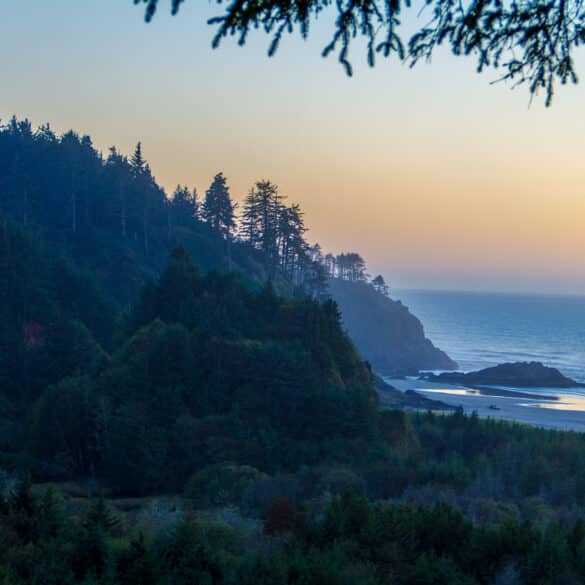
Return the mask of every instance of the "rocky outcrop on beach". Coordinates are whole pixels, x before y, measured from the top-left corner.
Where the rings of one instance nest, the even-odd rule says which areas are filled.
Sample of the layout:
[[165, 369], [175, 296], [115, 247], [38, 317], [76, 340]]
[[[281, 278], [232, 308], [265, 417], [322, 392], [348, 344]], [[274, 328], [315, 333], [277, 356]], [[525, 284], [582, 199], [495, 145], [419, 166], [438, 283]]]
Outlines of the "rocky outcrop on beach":
[[455, 406], [449, 405], [441, 401], [430, 399], [413, 390], [407, 390], [404, 392], [395, 388], [386, 382], [380, 376], [375, 376], [374, 382], [374, 386], [379, 398], [381, 406], [390, 408], [401, 409], [446, 410], [455, 410]]
[[585, 386], [565, 376], [557, 369], [545, 366], [540, 362], [516, 362], [514, 363], [506, 363], [474, 372], [465, 373], [457, 372], [448, 372], [436, 375], [426, 374], [422, 378], [429, 381], [444, 383], [450, 383], [470, 385], [494, 385], [510, 387], [536, 387], [559, 388], [581, 387]]
[[329, 282], [329, 291], [341, 310], [343, 324], [362, 357], [370, 362], [373, 370], [383, 375], [403, 375], [416, 374], [422, 370], [452, 370], [459, 366], [444, 352], [438, 348], [426, 337], [421, 322], [399, 301], [392, 300], [366, 283], [332, 279]]

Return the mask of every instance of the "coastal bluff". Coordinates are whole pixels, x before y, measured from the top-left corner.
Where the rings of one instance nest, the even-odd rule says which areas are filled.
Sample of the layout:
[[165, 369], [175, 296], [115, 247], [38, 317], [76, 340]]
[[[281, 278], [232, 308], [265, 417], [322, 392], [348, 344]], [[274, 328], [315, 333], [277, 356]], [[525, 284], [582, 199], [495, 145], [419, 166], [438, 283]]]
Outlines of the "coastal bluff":
[[382, 375], [405, 375], [416, 374], [422, 370], [448, 370], [457, 369], [457, 364], [443, 351], [438, 348], [426, 337], [421, 322], [400, 301], [392, 300], [365, 282], [329, 279], [329, 292], [338, 305], [342, 315], [343, 324], [362, 357], [369, 361], [374, 371]]

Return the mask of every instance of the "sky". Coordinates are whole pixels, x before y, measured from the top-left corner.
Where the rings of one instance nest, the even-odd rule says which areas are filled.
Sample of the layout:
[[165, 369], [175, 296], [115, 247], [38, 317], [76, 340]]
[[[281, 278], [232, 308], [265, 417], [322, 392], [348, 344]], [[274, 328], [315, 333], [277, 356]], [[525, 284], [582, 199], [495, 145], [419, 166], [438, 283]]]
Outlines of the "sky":
[[350, 53], [356, 74], [348, 78], [334, 57], [319, 56], [332, 28], [323, 20], [313, 27], [308, 42], [295, 36], [284, 38], [276, 57], [266, 57], [269, 40], [263, 33], [253, 34], [244, 48], [229, 39], [216, 50], [210, 49], [213, 30], [204, 21], [221, 9], [213, 4], [187, 0], [177, 17], [171, 17], [165, 0], [152, 24], [144, 24], [142, 9], [128, 0], [3, 0], [0, 4], [0, 73], [0, 118], [27, 117], [36, 125], [49, 121], [55, 131], [74, 130], [92, 136], [95, 146], [105, 152], [112, 145], [129, 154], [139, 139], [157, 180], [170, 192], [179, 183], [195, 187], [203, 194], [217, 171], [225, 172], [234, 198], [240, 201], [255, 181], [264, 178], [274, 181], [291, 202], [299, 202], [305, 213], [309, 240], [332, 252], [357, 251], [364, 256], [372, 274], [382, 273], [392, 288], [410, 288], [569, 293], [585, 294], [585, 168], [583, 153], [585, 85], [559, 87], [551, 108], [539, 97], [530, 104], [528, 89], [495, 82], [497, 72], [476, 73], [473, 61], [443, 52], [412, 69], [391, 58], [369, 68], [358, 44]]

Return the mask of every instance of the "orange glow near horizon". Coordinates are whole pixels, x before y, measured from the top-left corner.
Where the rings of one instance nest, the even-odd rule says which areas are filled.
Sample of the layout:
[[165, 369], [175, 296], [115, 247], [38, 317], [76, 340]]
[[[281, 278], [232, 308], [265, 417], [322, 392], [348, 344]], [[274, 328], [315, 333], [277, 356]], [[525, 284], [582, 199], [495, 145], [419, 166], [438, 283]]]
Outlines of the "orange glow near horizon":
[[228, 43], [215, 52], [209, 49], [211, 31], [206, 29], [195, 2], [185, 4], [179, 18], [164, 16], [145, 26], [137, 9], [109, 0], [90, 6], [68, 0], [57, 7], [33, 0], [47, 18], [30, 23], [23, 6], [3, 6], [0, 10], [5, 22], [27, 22], [32, 28], [24, 39], [19, 25], [7, 31], [0, 43], [4, 54], [11, 54], [5, 73], [13, 82], [3, 88], [0, 117], [29, 116], [35, 125], [49, 120], [58, 132], [71, 128], [91, 135], [97, 147], [105, 151], [112, 143], [128, 153], [139, 139], [156, 177], [170, 192], [177, 183], [196, 186], [201, 195], [217, 171], [225, 172], [235, 198], [241, 200], [255, 180], [268, 177], [305, 210], [309, 239], [329, 251], [357, 250], [366, 258], [371, 273], [381, 272], [393, 287], [450, 288], [585, 293], [585, 228], [585, 166], [582, 162], [581, 141], [585, 128], [582, 110], [583, 86], [562, 87], [549, 110], [537, 99], [529, 109], [527, 89], [488, 84], [496, 74], [475, 75], [473, 64], [442, 54], [430, 65], [409, 69], [394, 62], [381, 62], [373, 71], [363, 66], [362, 53], [355, 47], [356, 76], [348, 79], [334, 60], [321, 60], [319, 53], [323, 38], [318, 28], [312, 43], [288, 38], [274, 60], [264, 56], [268, 40], [260, 35], [242, 49]]

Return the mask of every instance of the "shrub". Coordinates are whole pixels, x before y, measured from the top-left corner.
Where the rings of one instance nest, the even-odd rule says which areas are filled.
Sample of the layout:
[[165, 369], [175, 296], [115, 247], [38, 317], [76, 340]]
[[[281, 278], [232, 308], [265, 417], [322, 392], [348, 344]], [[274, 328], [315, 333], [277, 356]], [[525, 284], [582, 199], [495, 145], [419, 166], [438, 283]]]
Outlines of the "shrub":
[[280, 475], [275, 477], [264, 476], [249, 484], [242, 494], [241, 505], [244, 512], [248, 514], [256, 514], [262, 517], [266, 515], [270, 509], [275, 498], [282, 497], [286, 497], [293, 503], [297, 503], [300, 498], [301, 486], [299, 481], [296, 477], [287, 475]]
[[292, 531], [294, 519], [294, 513], [292, 505], [289, 499], [287, 496], [274, 498], [271, 508], [264, 522], [264, 532], [267, 534], [279, 534]]
[[221, 506], [239, 503], [243, 492], [251, 483], [265, 476], [254, 467], [225, 464], [220, 464], [206, 467], [192, 475], [185, 486], [185, 495], [192, 503], [195, 508], [203, 508]]
[[319, 485], [319, 493], [327, 492], [333, 495], [342, 495], [348, 493], [358, 494], [360, 495], [365, 493], [365, 482], [359, 475], [347, 468], [334, 468], [324, 475]]

